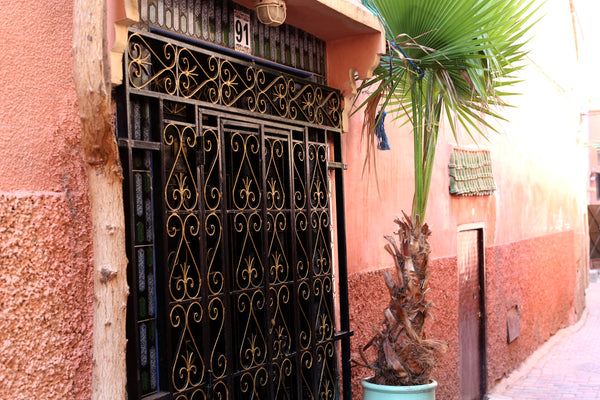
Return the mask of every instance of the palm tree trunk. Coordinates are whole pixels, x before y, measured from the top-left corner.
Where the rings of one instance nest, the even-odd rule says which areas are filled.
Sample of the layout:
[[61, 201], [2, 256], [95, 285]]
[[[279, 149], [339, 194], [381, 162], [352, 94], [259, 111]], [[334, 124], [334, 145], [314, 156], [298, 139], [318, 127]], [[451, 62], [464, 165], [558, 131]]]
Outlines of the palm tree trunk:
[[[390, 304], [384, 311], [385, 319], [381, 330], [376, 329], [377, 333], [361, 351], [364, 364], [375, 372], [372, 383], [387, 385], [407, 386], [429, 384], [431, 373], [439, 356], [446, 351], [447, 345], [443, 342], [427, 339], [424, 330], [424, 324], [432, 304], [426, 298], [428, 287], [428, 258], [430, 251], [428, 238], [431, 233], [426, 223], [422, 224], [419, 218], [412, 219], [405, 214], [403, 219], [394, 221], [398, 224], [397, 238], [386, 236], [388, 243], [385, 248], [392, 256], [395, 262], [395, 275], [385, 270], [384, 278], [390, 293]], [[369, 361], [366, 352], [373, 345], [376, 350], [373, 363]]]

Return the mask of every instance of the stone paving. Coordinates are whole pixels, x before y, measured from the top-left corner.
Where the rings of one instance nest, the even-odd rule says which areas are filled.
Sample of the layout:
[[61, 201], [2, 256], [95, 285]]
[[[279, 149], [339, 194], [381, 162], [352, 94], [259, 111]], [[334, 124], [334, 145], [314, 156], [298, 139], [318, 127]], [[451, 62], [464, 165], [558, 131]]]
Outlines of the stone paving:
[[499, 384], [485, 397], [489, 400], [509, 400], [570, 399], [585, 400], [600, 399], [600, 285], [595, 276], [590, 276], [590, 286], [586, 291], [586, 309], [579, 322], [567, 328], [561, 330], [524, 362], [522, 366]]

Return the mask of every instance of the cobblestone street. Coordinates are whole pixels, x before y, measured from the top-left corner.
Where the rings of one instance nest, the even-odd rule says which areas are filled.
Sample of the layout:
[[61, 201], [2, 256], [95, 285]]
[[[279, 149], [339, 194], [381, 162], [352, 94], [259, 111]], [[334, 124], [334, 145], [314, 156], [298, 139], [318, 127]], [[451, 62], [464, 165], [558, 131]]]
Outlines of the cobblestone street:
[[487, 396], [487, 400], [504, 400], [513, 399], [526, 400], [549, 399], [572, 399], [583, 400], [600, 399], [600, 283], [594, 274], [590, 280], [590, 285], [586, 292], [586, 309], [580, 321], [569, 327], [561, 330], [524, 362], [522, 366], [502, 382]]

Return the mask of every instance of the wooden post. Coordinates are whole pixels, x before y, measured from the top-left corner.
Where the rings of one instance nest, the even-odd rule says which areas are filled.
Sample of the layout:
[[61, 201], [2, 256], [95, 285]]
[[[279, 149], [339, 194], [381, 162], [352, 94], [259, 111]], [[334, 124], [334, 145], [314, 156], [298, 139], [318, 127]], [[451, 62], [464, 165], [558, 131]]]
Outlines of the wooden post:
[[125, 360], [126, 342], [125, 320], [128, 290], [126, 275], [127, 261], [126, 257], [122, 183], [123, 178], [110, 110], [110, 75], [105, 31], [106, 15], [104, 0], [74, 0], [73, 78], [76, 90], [82, 131], [82, 144], [88, 173], [90, 201], [93, 225], [94, 276], [93, 359], [92, 400], [125, 400], [126, 366]]

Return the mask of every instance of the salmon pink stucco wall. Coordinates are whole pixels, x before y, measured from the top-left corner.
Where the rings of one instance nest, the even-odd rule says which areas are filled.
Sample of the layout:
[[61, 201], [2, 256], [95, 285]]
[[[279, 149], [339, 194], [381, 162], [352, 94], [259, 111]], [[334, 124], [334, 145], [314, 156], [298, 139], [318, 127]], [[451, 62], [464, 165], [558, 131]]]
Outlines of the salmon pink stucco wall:
[[[458, 365], [458, 303], [457, 232], [462, 225], [477, 224], [483, 227], [485, 248], [487, 337], [487, 382], [490, 389], [560, 328], [576, 321], [583, 312], [588, 263], [586, 226], [587, 222], [587, 150], [584, 145], [586, 134], [581, 116], [586, 101], [580, 94], [578, 75], [573, 73], [579, 66], [575, 52], [569, 4], [560, 0], [548, 0], [542, 4], [539, 13], [544, 16], [532, 31], [532, 38], [526, 46], [530, 51], [526, 67], [519, 74], [524, 81], [514, 86], [513, 91], [522, 94], [508, 99], [516, 107], [496, 110], [508, 120], [493, 122], [499, 133], [489, 132], [487, 139], [474, 144], [464, 132], [459, 131], [456, 139], [443, 125], [437, 152], [426, 219], [432, 230], [431, 298], [436, 305], [429, 336], [449, 341], [450, 348], [434, 378], [440, 381], [439, 393], [442, 400], [459, 398], [460, 371]], [[385, 126], [392, 151], [377, 151], [376, 169], [364, 170], [365, 145], [361, 138], [362, 111], [351, 116], [344, 140], [344, 160], [348, 165], [345, 178], [347, 237], [351, 327], [354, 331], [353, 348], [365, 343], [372, 326], [382, 320], [381, 312], [388, 302], [380, 271], [392, 265], [392, 260], [384, 248], [383, 236], [394, 231], [393, 219], [403, 211], [410, 212], [413, 192], [413, 145], [410, 127], [388, 114]], [[448, 166], [452, 149], [457, 146], [490, 150], [497, 191], [492, 196], [460, 197], [450, 195]], [[521, 336], [509, 345], [506, 336], [506, 312], [515, 304], [520, 312]], [[356, 367], [354, 385], [359, 392], [358, 378], [367, 374]], [[556, 59], [556, 49], [560, 49], [560, 63]]]
[[596, 205], [600, 204], [600, 191], [598, 191], [598, 183], [596, 174], [600, 172], [600, 149], [595, 146], [600, 145], [600, 110], [590, 110], [587, 115], [588, 127], [588, 142], [594, 145], [589, 147], [589, 169], [588, 192], [589, 196], [588, 204], [592, 205]]
[[80, 131], [75, 92], [71, 76], [72, 18], [72, 0], [52, 0], [48, 2], [1, 2], [0, 7], [0, 86], [3, 92], [0, 101], [0, 397], [8, 399], [90, 399], [92, 354], [92, 310], [93, 294], [90, 216], [87, 194], [87, 178], [80, 146]]
[[[480, 222], [485, 224], [487, 245], [507, 243], [572, 229], [580, 233], [586, 212], [587, 154], [584, 144], [586, 132], [582, 131], [581, 110], [585, 104], [578, 94], [578, 82], [572, 73], [578, 66], [575, 55], [569, 6], [560, 0], [550, 0], [542, 4], [539, 14], [545, 15], [532, 31], [533, 38], [528, 42], [529, 58], [519, 77], [525, 80], [511, 89], [522, 94], [506, 99], [514, 106], [497, 109], [508, 121], [492, 121], [499, 133], [489, 131], [487, 138], [473, 144], [464, 132], [459, 132], [457, 141], [445, 125], [442, 130], [437, 152], [426, 220], [433, 229], [432, 244], [434, 258], [456, 254], [456, 226], [467, 223]], [[383, 248], [383, 236], [393, 229], [393, 218], [403, 210], [409, 212], [412, 204], [413, 182], [412, 135], [408, 126], [388, 115], [385, 126], [392, 151], [377, 151], [377, 167], [369, 172], [363, 169], [365, 146], [361, 139], [362, 111], [351, 116], [344, 139], [344, 158], [349, 167], [346, 174], [347, 210], [350, 273], [378, 269], [390, 262]], [[457, 145], [490, 150], [497, 189], [494, 195], [481, 198], [462, 198], [449, 195], [448, 165], [452, 148]], [[561, 63], [556, 62], [556, 45], [561, 48]]]
[[[484, 290], [486, 306], [485, 314], [486, 346], [486, 379], [488, 389], [517, 367], [538, 347], [559, 329], [568, 325], [573, 303], [575, 287], [575, 259], [572, 250], [575, 238], [573, 230], [537, 238], [524, 240], [514, 243], [488, 247], [485, 254], [485, 281]], [[448, 343], [448, 351], [442, 358], [433, 374], [439, 385], [436, 392], [438, 400], [460, 399], [460, 356], [458, 326], [459, 316], [457, 258], [445, 257], [431, 261], [430, 294], [434, 300], [433, 317], [427, 327], [428, 337], [443, 340]], [[372, 326], [377, 326], [383, 318], [383, 306], [389, 303], [387, 291], [383, 290], [383, 278], [380, 270], [351, 275], [349, 280], [350, 302], [350, 321], [354, 334], [352, 344], [353, 359], [359, 360], [358, 346], [366, 344], [373, 334]], [[516, 306], [520, 317], [520, 336], [508, 345], [507, 340], [507, 312]], [[356, 366], [353, 370], [353, 392], [359, 399], [361, 391], [359, 379], [369, 375], [369, 370]], [[554, 251], [547, 251], [550, 246]]]

